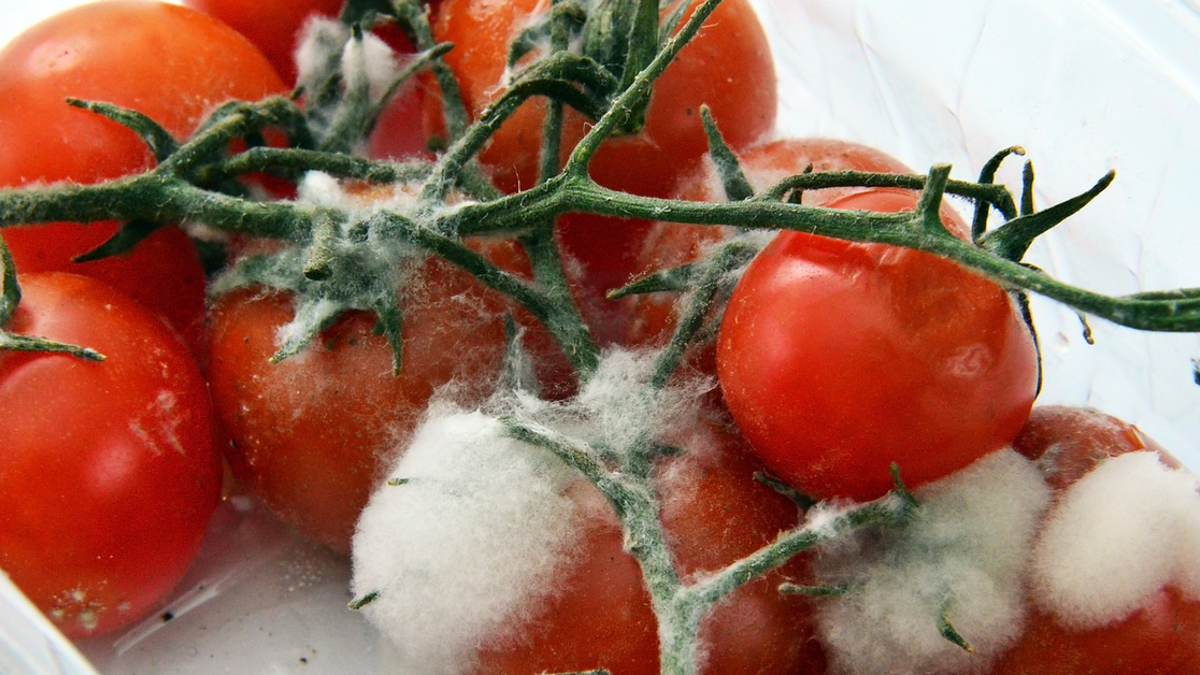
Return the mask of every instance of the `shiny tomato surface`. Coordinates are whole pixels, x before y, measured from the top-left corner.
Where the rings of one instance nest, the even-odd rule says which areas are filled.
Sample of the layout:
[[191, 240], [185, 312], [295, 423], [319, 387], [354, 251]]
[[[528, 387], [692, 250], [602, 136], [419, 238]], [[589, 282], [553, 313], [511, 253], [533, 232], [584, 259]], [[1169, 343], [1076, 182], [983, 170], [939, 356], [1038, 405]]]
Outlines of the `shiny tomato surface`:
[[80, 637], [109, 632], [146, 616], [165, 598], [191, 565], [220, 497], [222, 471], [220, 454], [213, 445], [211, 405], [205, 383], [187, 347], [157, 318], [125, 296], [90, 278], [58, 272], [22, 276], [23, 300], [5, 329], [21, 334], [41, 336], [97, 350], [107, 358], [99, 363], [61, 354], [0, 351], [0, 561], [0, 566], [35, 604], [68, 636]]
[[[783, 232], [759, 254], [737, 285], [724, 315], [718, 341], [717, 363], [722, 392], [739, 427], [770, 470], [812, 497], [868, 500], [882, 496], [893, 486], [889, 467], [895, 462], [910, 488], [938, 479], [1011, 442], [1026, 421], [1037, 388], [1038, 366], [1034, 341], [1007, 291], [945, 259], [899, 247], [853, 243], [796, 232]], [[913, 209], [916, 193], [884, 190], [853, 194], [829, 205], [833, 208], [890, 212]]]

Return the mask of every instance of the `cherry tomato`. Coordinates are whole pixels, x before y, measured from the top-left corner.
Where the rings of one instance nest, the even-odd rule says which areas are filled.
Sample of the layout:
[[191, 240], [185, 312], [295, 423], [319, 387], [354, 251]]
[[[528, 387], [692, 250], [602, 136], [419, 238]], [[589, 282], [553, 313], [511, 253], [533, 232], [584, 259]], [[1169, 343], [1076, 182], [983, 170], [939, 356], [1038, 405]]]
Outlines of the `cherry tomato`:
[[[755, 145], [737, 153], [742, 168], [755, 190], [764, 190], [786, 177], [801, 173], [811, 164], [814, 172], [848, 170], [890, 173], [907, 173], [911, 170], [901, 162], [874, 148], [850, 142], [817, 138], [779, 139]], [[638, 277], [698, 261], [711, 245], [729, 236], [733, 228], [659, 222], [651, 227], [637, 261]], [[678, 293], [656, 293], [635, 296], [630, 303], [630, 317], [625, 336], [626, 343], [633, 345], [662, 345], [669, 339], [676, 325], [676, 303]], [[703, 162], [692, 175], [680, 181], [671, 197], [682, 200], [714, 202], [726, 200], [715, 167], [709, 162]], [[825, 205], [862, 188], [832, 188], [804, 193], [803, 203], [816, 206]], [[715, 346], [704, 346], [691, 361], [696, 370], [715, 375]]]
[[[482, 639], [487, 646], [480, 654], [474, 673], [511, 674], [581, 672], [603, 667], [613, 675], [651, 675], [659, 672], [657, 626], [640, 569], [624, 548], [621, 530], [614, 513], [597, 491], [581, 482], [571, 490], [587, 520], [584, 544], [574, 556], [580, 561], [556, 583], [561, 590], [536, 609], [531, 623], [521, 630]], [[758, 465], [745, 451], [744, 442], [734, 433], [706, 421], [691, 431], [681, 445], [689, 451], [661, 466], [657, 479], [664, 498], [664, 520], [681, 575], [687, 576], [717, 569], [769, 544], [779, 532], [797, 523], [797, 506], [753, 478]], [[810, 607], [804, 598], [781, 595], [777, 589], [785, 574], [799, 571], [803, 562], [798, 560], [739, 589], [716, 608], [700, 630], [707, 656], [702, 673], [824, 673], [824, 654], [813, 638]]]
[[[1022, 639], [997, 662], [991, 675], [1033, 675], [1038, 672], [1059, 675], [1189, 675], [1200, 671], [1200, 602], [1168, 586], [1155, 593], [1145, 606], [1119, 621], [1095, 629], [1081, 630], [1065, 626], [1050, 614], [1035, 608]], [[1065, 490], [1106, 459], [1130, 452], [1151, 451], [1158, 453], [1166, 465], [1178, 468], [1180, 463], [1133, 425], [1092, 409], [1057, 406], [1044, 406], [1033, 409], [1029, 421], [1013, 443], [1015, 450], [1039, 462], [1046, 479], [1057, 493]]]
[[[205, 112], [229, 98], [256, 100], [285, 88], [263, 56], [240, 35], [205, 14], [170, 4], [138, 0], [114, 0], [73, 8], [32, 27], [0, 50], [0, 98], [14, 103], [0, 107], [0, 185], [13, 186], [64, 181], [92, 183], [147, 169], [154, 161], [145, 144], [132, 131], [97, 114], [67, 106], [64, 100], [68, 96], [131, 107], [152, 117], [178, 138], [188, 135]], [[72, 263], [70, 259], [99, 245], [118, 229], [115, 221], [84, 226], [64, 223], [4, 229], [3, 235], [20, 271], [67, 271], [97, 277], [154, 309], [197, 344], [202, 327], [205, 275], [189, 238], [176, 228], [162, 228], [130, 253], [96, 262]]]
[[355, 521], [380, 477], [418, 421], [432, 395], [448, 385], [466, 405], [490, 391], [499, 377], [505, 337], [498, 304], [464, 273], [442, 262], [428, 261], [415, 273], [403, 307], [403, 366], [398, 376], [392, 373], [392, 350], [385, 337], [374, 332], [375, 317], [363, 312], [346, 314], [299, 355], [273, 364], [268, 361], [279, 348], [277, 333], [294, 315], [292, 296], [253, 290], [235, 292], [219, 300], [210, 315], [209, 370], [214, 404], [234, 443], [228, 456], [235, 476], [285, 520], [306, 535], [337, 550], [348, 551]]
[[[718, 339], [717, 372], [728, 407], [756, 453], [775, 474], [814, 497], [865, 500], [880, 497], [891, 488], [890, 464], [897, 463], [908, 486], [915, 487], [946, 475], [1011, 442], [1027, 419], [1037, 385], [1037, 358], [1033, 339], [1006, 291], [946, 260], [909, 249], [852, 243], [796, 232], [783, 232], [758, 255], [736, 287], [725, 312]], [[835, 208], [893, 212], [915, 207], [915, 193], [883, 190], [853, 194], [830, 205]]]
[[211, 408], [205, 383], [187, 348], [162, 322], [124, 295], [93, 279], [60, 273], [22, 275], [23, 300], [5, 329], [90, 347], [108, 357], [99, 363], [60, 354], [0, 351], [0, 517], [0, 567], [67, 636], [80, 637], [111, 631], [143, 617], [165, 598], [191, 565], [219, 499], [222, 475], [221, 460], [212, 440]]
[[[591, 163], [589, 172], [602, 186], [648, 196], [666, 197], [676, 180], [708, 150], [698, 108], [707, 102], [730, 145], [741, 148], [773, 128], [776, 108], [776, 85], [773, 65], [763, 29], [746, 0], [727, 0], [717, 8], [700, 32], [658, 80], [640, 134], [607, 140]], [[476, 116], [502, 93], [509, 41], [536, 16], [548, 10], [550, 3], [543, 0], [496, 2], [489, 0], [448, 0], [439, 4], [433, 25], [436, 38], [457, 45], [445, 58], [462, 83], [462, 92], [469, 112]], [[571, 273], [583, 280], [581, 298], [608, 315], [603, 324], [615, 329], [600, 336], [603, 342], [619, 341], [623, 319], [620, 308], [604, 302], [604, 292], [627, 282], [636, 269], [636, 257], [649, 223], [571, 214], [561, 218], [556, 236], [575, 269]], [[544, 106], [538, 99], [529, 101], [501, 126], [479, 157], [501, 189], [511, 192], [532, 186], [536, 180]], [[589, 126], [582, 115], [569, 110], [564, 125], [564, 158]], [[443, 132], [435, 96], [429, 99], [428, 131], [434, 135]]]

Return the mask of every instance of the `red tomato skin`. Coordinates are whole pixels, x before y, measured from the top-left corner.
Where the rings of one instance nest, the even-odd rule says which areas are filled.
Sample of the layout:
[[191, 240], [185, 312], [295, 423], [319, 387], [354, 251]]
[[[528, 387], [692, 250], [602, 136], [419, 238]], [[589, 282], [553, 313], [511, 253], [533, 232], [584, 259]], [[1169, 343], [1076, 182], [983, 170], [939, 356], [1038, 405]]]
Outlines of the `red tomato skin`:
[[100, 364], [64, 355], [0, 352], [0, 432], [4, 449], [0, 461], [0, 567], [71, 638], [110, 632], [143, 617], [164, 599], [188, 569], [200, 545], [220, 496], [222, 463], [212, 441], [211, 406], [204, 380], [186, 347], [153, 315], [113, 289], [89, 278], [59, 273], [23, 275], [21, 304], [6, 329], [92, 347], [108, 357]]
[[300, 354], [274, 364], [268, 362], [278, 349], [277, 333], [293, 316], [293, 299], [288, 295], [257, 290], [238, 291], [220, 299], [210, 314], [209, 374], [214, 404], [233, 441], [228, 458], [236, 478], [299, 532], [340, 552], [348, 552], [355, 523], [370, 494], [435, 393], [441, 386], [455, 384], [461, 401], [476, 402], [492, 388], [500, 373], [505, 338], [497, 302], [486, 297], [477, 284], [445, 263], [428, 262], [416, 275], [421, 289], [405, 303], [403, 364], [399, 377], [392, 374], [392, 350], [385, 337], [374, 333], [375, 316], [358, 311], [345, 315]]
[[[558, 592], [546, 601], [529, 627], [493, 641], [481, 652], [474, 672], [502, 675], [584, 671], [602, 667], [613, 675], [653, 675], [659, 672], [656, 621], [638, 564], [624, 549], [620, 525], [607, 503], [594, 489], [579, 482], [571, 491], [587, 518], [587, 532], [577, 558], [582, 561], [567, 572]], [[795, 524], [799, 514], [794, 504], [752, 478], [759, 467], [736, 433], [707, 421], [691, 431], [685, 445], [696, 453], [673, 459], [660, 468], [657, 480], [666, 497], [663, 516], [680, 573], [685, 576], [719, 568], [771, 542], [778, 532]], [[707, 654], [701, 673], [824, 673], [824, 654], [813, 638], [810, 607], [806, 599], [778, 594], [777, 587], [787, 574], [803, 574], [804, 560], [798, 560], [741, 588], [719, 605], [701, 627], [701, 640]]]
[[[783, 232], [758, 255], [736, 287], [725, 313], [718, 340], [717, 366], [722, 391], [733, 417], [757, 454], [772, 472], [812, 497], [868, 500], [880, 497], [893, 486], [889, 466], [896, 462], [907, 485], [914, 488], [963, 468], [981, 456], [1011, 443], [1028, 417], [1037, 384], [1037, 356], [1032, 338], [1008, 294], [991, 282], [932, 255], [896, 247], [852, 243], [795, 232]], [[830, 206], [837, 208], [896, 212], [914, 207], [917, 195], [900, 191], [856, 193]]]
[[1033, 460], [1038, 461], [1048, 484], [1056, 490], [1062, 490], [1078, 480], [1106, 459], [1130, 452], [1152, 451], [1157, 453], [1165, 465], [1178, 469], [1184, 466], [1163, 447], [1135, 426], [1094, 409], [1057, 405], [1034, 407], [1026, 424], [1013, 442], [1014, 450]]
[[[132, 131], [99, 115], [66, 105], [67, 96], [118, 104], [148, 114], [179, 139], [190, 133], [205, 111], [230, 98], [253, 100], [284, 91], [284, 85], [260, 53], [241, 36], [203, 13], [166, 3], [134, 0], [113, 0], [72, 8], [29, 29], [0, 50], [0, 97], [13, 104], [0, 107], [0, 186], [16, 186], [67, 181], [86, 184], [116, 178], [148, 168], [155, 163], [145, 144]], [[202, 331], [205, 276], [194, 248], [181, 230], [165, 227], [129, 253], [97, 262], [73, 263], [70, 259], [99, 245], [117, 230], [117, 222], [82, 225], [59, 223], [5, 229], [3, 235], [21, 272], [67, 271], [99, 278], [158, 312], [197, 345]]]
[[[1065, 626], [1048, 613], [1035, 608], [1022, 639], [996, 663], [990, 675], [1039, 675], [1046, 672], [1056, 675], [1191, 675], [1200, 671], [1200, 601], [1187, 597], [1171, 586], [1158, 591], [1145, 606], [1125, 618], [1103, 627], [1080, 631]], [[1178, 469], [1183, 466], [1159, 444], [1135, 426], [1094, 409], [1055, 405], [1034, 408], [1026, 425], [1013, 442], [1014, 449], [1038, 463], [1048, 484], [1057, 493], [1064, 491], [1103, 461], [1129, 452], [1156, 451], [1165, 465]]]
[[[775, 72], [765, 34], [748, 2], [731, 0], [720, 5], [697, 36], [656, 82], [641, 134], [610, 140], [602, 154], [612, 153], [611, 161], [597, 155], [591, 164], [595, 173], [626, 177], [634, 191], [641, 182], [662, 180], [643, 171], [630, 171], [626, 159], [658, 151], [678, 168], [701, 157], [708, 147], [699, 112], [700, 105], [708, 103], [728, 142], [736, 148], [750, 144], [772, 128], [776, 112]], [[433, 22], [435, 38], [457, 45], [445, 58], [460, 80], [464, 102], [474, 117], [502, 94], [509, 40], [533, 18], [549, 9], [547, 0], [450, 0], [440, 3]], [[498, 186], [508, 192], [530, 187], [536, 182], [544, 104], [539, 98], [528, 101], [499, 128], [480, 158], [491, 170]], [[564, 126], [565, 154], [569, 152], [586, 130], [588, 122], [573, 111]], [[434, 102], [428, 120], [430, 132], [441, 132], [439, 106]]]
[[1029, 619], [1025, 635], [1017, 645], [1000, 658], [991, 671], [991, 675], [1190, 675], [1200, 672], [1200, 602], [1186, 598], [1172, 587], [1158, 592], [1146, 606], [1125, 619], [1101, 628], [1085, 631], [1071, 630], [1044, 613], [1036, 612]]

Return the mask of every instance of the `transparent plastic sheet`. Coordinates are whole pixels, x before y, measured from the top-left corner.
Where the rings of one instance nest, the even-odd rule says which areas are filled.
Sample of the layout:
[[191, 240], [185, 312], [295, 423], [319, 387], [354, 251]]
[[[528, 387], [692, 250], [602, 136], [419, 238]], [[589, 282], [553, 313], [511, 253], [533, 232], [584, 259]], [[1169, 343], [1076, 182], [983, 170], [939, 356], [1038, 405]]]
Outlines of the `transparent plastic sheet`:
[[[1036, 200], [1044, 206], [1086, 190], [1110, 168], [1119, 178], [1100, 199], [1035, 245], [1028, 259], [1073, 284], [1113, 294], [1200, 284], [1200, 270], [1192, 262], [1200, 251], [1200, 196], [1187, 180], [1200, 174], [1200, 11], [1193, 2], [1160, 0], [1011, 0], [965, 3], [928, 0], [756, 0], [779, 60], [782, 105], [779, 134], [841, 137], [879, 146], [921, 171], [934, 162], [952, 162], [957, 176], [971, 178], [993, 153], [1012, 144], [1023, 144], [1038, 170]], [[386, 673], [387, 655], [371, 628], [347, 608], [349, 563], [300, 539], [250, 500], [234, 499], [222, 506], [200, 560], [161, 612], [116, 636], [80, 642], [79, 648], [102, 675], [246, 673]], [[1079, 317], [1055, 304], [1034, 299], [1034, 310], [1044, 348], [1045, 386], [1039, 401], [1091, 405], [1140, 425], [1194, 469], [1200, 468], [1200, 389], [1193, 380], [1191, 358], [1200, 357], [1200, 339], [1193, 335], [1150, 335], [1092, 320], [1095, 345], [1085, 344]], [[84, 675], [88, 665], [8, 586], [0, 585], [0, 673], [18, 675]], [[1020, 158], [1013, 158], [1000, 177], [1019, 187]]]

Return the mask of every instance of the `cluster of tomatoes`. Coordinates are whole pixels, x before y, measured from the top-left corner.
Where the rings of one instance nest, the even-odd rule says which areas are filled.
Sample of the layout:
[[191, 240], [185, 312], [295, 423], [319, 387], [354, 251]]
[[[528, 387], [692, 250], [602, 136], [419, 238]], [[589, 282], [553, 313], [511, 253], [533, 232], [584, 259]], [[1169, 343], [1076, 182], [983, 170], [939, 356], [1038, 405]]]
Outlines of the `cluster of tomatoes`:
[[[406, 276], [416, 290], [405, 295], [402, 368], [393, 374], [393, 349], [366, 313], [345, 314], [299, 355], [274, 363], [281, 331], [295, 312], [292, 296], [256, 287], [207, 300], [207, 273], [193, 241], [177, 226], [155, 227], [129, 252], [83, 263], [75, 258], [105, 244], [120, 223], [48, 224], [4, 229], [23, 296], [2, 330], [87, 346], [106, 357], [97, 363], [62, 354], [0, 351], [0, 566], [68, 636], [81, 637], [116, 630], [146, 615], [171, 592], [200, 545], [225, 483], [250, 491], [303, 533], [337, 550], [348, 552], [358, 514], [435, 395], [477, 404], [492, 393], [505, 368], [507, 301], [444, 261], [430, 259]], [[684, 368], [720, 380], [719, 392], [704, 399], [703, 424], [671, 443], [716, 449], [664, 460], [664, 487], [696, 496], [664, 510], [682, 576], [715, 569], [755, 551], [804, 517], [793, 501], [755, 479], [764, 470], [812, 499], [872, 500], [893, 489], [893, 463], [910, 489], [936, 481], [1013, 442], [1055, 476], [1081, 474], [1106, 455], [1147, 449], [1137, 430], [1092, 415], [1030, 415], [1040, 376], [1035, 340], [1010, 293], [948, 261], [912, 250], [785, 232], [759, 252], [724, 305], [717, 336], [690, 349]], [[149, 0], [106, 0], [59, 15], [25, 32], [0, 54], [0, 186], [98, 182], [146, 170], [156, 160], [142, 139], [118, 122], [65, 103], [67, 97], [112, 103], [144, 113], [182, 140], [217, 103], [286, 93], [296, 80], [293, 53], [302, 23], [312, 14], [335, 15], [342, 0], [188, 0], [183, 7]], [[877, 149], [826, 139], [773, 139], [777, 84], [766, 37], [746, 0], [725, 0], [657, 83], [639, 132], [605, 141], [588, 168], [602, 186], [639, 195], [695, 201], [726, 200], [699, 110], [706, 104], [754, 189], [807, 170], [911, 171]], [[656, 624], [637, 565], [622, 550], [620, 527], [609, 513], [591, 527], [580, 560], [522, 635], [481, 641], [479, 672], [570, 672], [602, 667], [621, 675], [658, 671]], [[597, 339], [607, 347], [644, 349], [664, 345], [678, 321], [676, 295], [658, 292], [612, 302], [607, 293], [635, 278], [695, 262], [735, 233], [730, 229], [567, 214], [554, 229], [574, 297]], [[1200, 602], [1164, 588], [1158, 602], [1112, 627], [1074, 632], [1042, 614], [993, 673], [1186, 673], [1200, 667]], [[825, 673], [827, 659], [813, 633], [811, 601], [775, 592], [780, 581], [806, 575], [800, 563], [747, 585], [717, 609], [702, 633], [709, 650], [705, 673]], [[456, 45], [444, 58], [458, 79], [468, 114], [477, 116], [504, 91], [509, 42], [551, 3], [538, 0], [442, 0], [426, 5], [435, 39]], [[499, 128], [479, 158], [497, 188], [510, 193], [537, 183], [545, 105], [531, 99]], [[426, 139], [445, 132], [433, 79], [403, 90], [361, 149], [376, 158], [422, 154]], [[836, 188], [804, 193], [804, 204], [889, 214], [915, 209], [918, 193], [890, 189]], [[516, 311], [546, 397], [567, 399], [577, 391], [574, 375], [548, 334]], [[529, 263], [515, 242], [483, 239], [469, 244], [504, 268], [527, 275]], [[563, 158], [590, 126], [583, 114], [568, 110], [563, 125]], [[1115, 645], [1165, 662], [1152, 672], [1113, 654]], [[401, 54], [413, 49], [392, 25], [376, 29]], [[957, 214], [944, 207], [942, 223], [955, 236], [971, 236]], [[226, 241], [231, 251], [254, 249], [255, 243]]]

